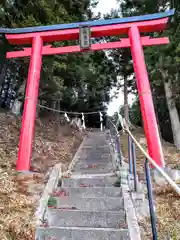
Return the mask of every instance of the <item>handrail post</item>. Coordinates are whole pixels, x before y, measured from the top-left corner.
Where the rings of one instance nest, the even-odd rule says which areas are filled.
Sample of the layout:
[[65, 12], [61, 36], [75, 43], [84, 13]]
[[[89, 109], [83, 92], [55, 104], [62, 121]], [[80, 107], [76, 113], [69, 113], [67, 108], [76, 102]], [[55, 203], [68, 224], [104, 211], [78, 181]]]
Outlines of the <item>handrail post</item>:
[[129, 134], [128, 137], [128, 153], [129, 167], [129, 173], [132, 174], [132, 157], [131, 144], [131, 138]]
[[147, 191], [148, 195], [149, 207], [151, 222], [151, 226], [152, 230], [153, 240], [157, 240], [158, 239], [157, 237], [156, 220], [156, 215], [154, 210], [153, 201], [152, 185], [151, 182], [150, 169], [149, 164], [147, 158], [145, 161], [145, 171], [146, 175]]
[[130, 143], [132, 143], [131, 148], [132, 146], [132, 156], [133, 168], [134, 182], [134, 190], [137, 191], [137, 176], [136, 171], [137, 173], [136, 168], [136, 156], [135, 145], [133, 140], [132, 138], [132, 142]]
[[121, 154], [120, 145], [120, 141], [119, 136], [120, 138], [119, 134], [117, 134], [116, 141], [116, 146], [118, 155], [119, 163], [120, 161], [120, 166], [122, 166], [122, 161]]

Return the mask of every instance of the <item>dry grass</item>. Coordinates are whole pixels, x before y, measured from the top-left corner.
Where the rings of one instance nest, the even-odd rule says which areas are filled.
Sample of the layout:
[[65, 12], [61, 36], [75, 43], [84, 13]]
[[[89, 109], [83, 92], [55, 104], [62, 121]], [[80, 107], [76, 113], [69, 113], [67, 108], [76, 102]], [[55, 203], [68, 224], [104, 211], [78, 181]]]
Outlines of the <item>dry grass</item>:
[[[154, 197], [155, 203], [157, 220], [158, 232], [158, 239], [163, 240], [167, 239], [168, 240], [180, 240], [180, 199], [178, 195], [173, 191], [171, 187], [167, 185], [166, 187], [159, 186], [155, 185]], [[179, 161], [180, 157], [180, 153], [176, 150], [172, 144], [163, 141], [163, 150], [166, 164], [170, 167], [180, 169], [180, 163]], [[139, 149], [136, 149], [137, 163], [137, 168], [139, 179], [144, 182], [145, 178], [144, 169], [144, 156]], [[152, 238], [150, 224], [150, 218], [146, 219], [141, 219], [140, 223], [142, 235], [142, 239], [147, 240]], [[127, 159], [128, 155], [127, 134], [124, 134], [121, 138], [121, 146], [124, 155]], [[142, 138], [144, 138], [144, 134], [141, 128], [133, 132], [133, 134], [138, 141]], [[142, 146], [147, 149], [146, 143]]]
[[13, 177], [2, 169], [0, 169], [0, 197], [0, 227], [1, 239], [4, 240], [22, 239], [26, 239], [30, 240], [35, 238], [34, 235], [34, 230], [35, 222], [33, 214], [34, 210], [33, 202], [24, 194], [18, 192], [17, 189], [16, 184]]
[[176, 195], [170, 186], [165, 186], [167, 187], [161, 187], [157, 188], [155, 192], [155, 196], [157, 212], [158, 232], [162, 240], [164, 235], [170, 236], [174, 240], [180, 239], [180, 207], [179, 209], [180, 200], [179, 196]]
[[[163, 240], [180, 240], [180, 211], [179, 207], [180, 201], [179, 196], [176, 195], [170, 186], [163, 187], [157, 186], [156, 187], [154, 194], [155, 206], [156, 210], [157, 224], [158, 239]], [[146, 219], [142, 219], [139, 222], [141, 228], [142, 238], [143, 239], [145, 240], [152, 239], [150, 220], [149, 218], [144, 218]]]
[[51, 167], [58, 162], [62, 162], [66, 164], [70, 162], [82, 139], [82, 136], [78, 133], [72, 133], [72, 129], [66, 126], [60, 127], [60, 124], [54, 120], [36, 121], [35, 138], [33, 149], [31, 170], [36, 172], [35, 173], [27, 175], [18, 174], [15, 170], [15, 164], [16, 162], [19, 138], [20, 124], [20, 120], [8, 114], [2, 113], [0, 115], [1, 128], [0, 133], [0, 240], [30, 240], [35, 239], [35, 217], [34, 215], [37, 203], [46, 181], [46, 174]]

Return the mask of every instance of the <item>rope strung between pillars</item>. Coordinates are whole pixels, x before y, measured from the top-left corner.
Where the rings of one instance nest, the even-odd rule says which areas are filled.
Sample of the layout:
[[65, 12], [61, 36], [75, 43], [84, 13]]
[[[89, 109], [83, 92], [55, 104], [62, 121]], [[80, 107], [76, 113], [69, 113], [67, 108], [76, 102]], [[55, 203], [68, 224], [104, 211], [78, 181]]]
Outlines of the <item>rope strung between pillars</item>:
[[[45, 109], [56, 112], [62, 113], [73, 114], [71, 115], [75, 114], [74, 115], [83, 114], [81, 112], [72, 112], [68, 111], [58, 110], [53, 108], [47, 107], [43, 105], [39, 104], [37, 104], [37, 106], [43, 109]], [[84, 115], [88, 115], [95, 114], [99, 113], [99, 111], [94, 111], [90, 112], [87, 112], [83, 113]], [[33, 101], [33, 98], [27, 97], [29, 98], [26, 97], [25, 99], [32, 99]], [[102, 111], [100, 112], [106, 113], [106, 111]]]
[[71, 112], [60, 110], [55, 109], [53, 108], [47, 107], [43, 105], [39, 104], [37, 104], [37, 106], [43, 109], [45, 109], [55, 112], [60, 113], [64, 113], [64, 116], [67, 122], [70, 122], [71, 121], [67, 114], [78, 115], [76, 114], [81, 114], [82, 126], [83, 129], [86, 129], [85, 120], [85, 115], [98, 114], [99, 114], [100, 118], [100, 128], [102, 132], [103, 130], [103, 113], [106, 113], [106, 111], [102, 111], [98, 112], [100, 111], [96, 112], [97, 111], [91, 112], [80, 113], [78, 112]]
[[102, 132], [103, 130], [103, 115], [100, 111], [99, 113], [100, 117], [100, 128]]

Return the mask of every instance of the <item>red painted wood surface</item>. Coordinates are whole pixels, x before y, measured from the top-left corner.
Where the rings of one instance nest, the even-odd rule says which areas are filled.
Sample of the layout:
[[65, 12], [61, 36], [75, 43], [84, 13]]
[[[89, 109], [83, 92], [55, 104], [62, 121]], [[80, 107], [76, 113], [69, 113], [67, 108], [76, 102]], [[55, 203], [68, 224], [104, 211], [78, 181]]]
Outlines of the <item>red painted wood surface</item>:
[[[88, 50], [90, 51], [95, 51], [120, 48], [125, 48], [130, 47], [130, 42], [128, 38], [123, 38], [125, 39], [120, 39], [120, 41], [118, 42], [100, 43], [96, 44], [92, 44], [91, 49]], [[44, 46], [42, 50], [42, 55], [46, 55], [63, 54], [73, 53], [77, 52], [81, 52], [80, 46], [71, 46], [63, 47], [51, 48], [51, 45], [47, 45], [49, 46]], [[156, 38], [152, 39], [149, 37], [141, 37], [141, 42], [142, 46], [150, 46], [157, 45], [168, 44], [169, 42], [168, 38], [164, 37], [165, 38]], [[8, 52], [6, 55], [7, 58], [15, 58], [31, 56], [31, 53], [32, 49], [30, 48], [25, 48], [23, 49], [25, 50], [21, 51]]]
[[[122, 34], [128, 34], [128, 30], [133, 26], [137, 26], [138, 27], [140, 32], [152, 32], [164, 30], [166, 26], [168, 21], [168, 18], [164, 18], [162, 19], [161, 19], [149, 21], [130, 23], [112, 25], [104, 26], [92, 27], [91, 30], [91, 36], [93, 37], [114, 36], [118, 36]], [[79, 39], [79, 28], [75, 29], [63, 30], [54, 31], [42, 32], [31, 33], [21, 34], [6, 34], [6, 38], [7, 38], [10, 44], [22, 45], [25, 44], [31, 44], [32, 42], [33, 37], [37, 36], [41, 36], [44, 42], [50, 42], [68, 40], [75, 40]]]
[[23, 113], [21, 130], [20, 139], [19, 150], [18, 154], [17, 167], [16, 167], [18, 171], [25, 171], [29, 170], [32, 150], [32, 145], [34, 134], [34, 129], [36, 114], [36, 107], [38, 95], [41, 68], [42, 60], [42, 54], [43, 40], [38, 36], [33, 39], [32, 46], [32, 53], [30, 61], [28, 77], [27, 81], [26, 94], [24, 105], [24, 109]]
[[144, 57], [143, 49], [140, 38], [140, 34], [138, 28], [134, 25], [129, 31], [129, 37], [130, 39], [132, 56], [137, 85], [142, 115], [147, 142], [148, 148], [149, 153], [152, 158], [160, 167], [164, 167], [164, 160], [160, 138], [158, 129], [157, 124], [154, 108], [151, 91]]

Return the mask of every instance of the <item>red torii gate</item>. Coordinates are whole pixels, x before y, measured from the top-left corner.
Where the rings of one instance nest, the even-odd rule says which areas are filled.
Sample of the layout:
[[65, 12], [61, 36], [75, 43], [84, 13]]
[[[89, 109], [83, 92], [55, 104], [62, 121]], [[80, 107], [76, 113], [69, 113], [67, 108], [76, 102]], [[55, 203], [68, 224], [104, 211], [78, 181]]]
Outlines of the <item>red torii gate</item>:
[[149, 154], [160, 167], [164, 167], [164, 161], [160, 139], [155, 115], [150, 86], [144, 58], [143, 46], [150, 46], [155, 45], [168, 44], [168, 38], [157, 38], [153, 39], [149, 37], [141, 37], [140, 33], [144, 33], [164, 30], [167, 26], [168, 18], [174, 14], [174, 10], [170, 10], [170, 11], [157, 14], [147, 15], [142, 16], [125, 18], [106, 20], [100, 20], [81, 23], [65, 24], [38, 27], [34, 27], [15, 29], [0, 29], [0, 33], [3, 33], [10, 44], [15, 45], [20, 45], [31, 44], [32, 48], [25, 48], [21, 51], [8, 52], [6, 56], [9, 58], [16, 58], [30, 56], [30, 61], [23, 115], [17, 164], [17, 170], [24, 171], [29, 170], [32, 148], [32, 144], [34, 132], [34, 127], [36, 115], [36, 109], [42, 60], [42, 56], [45, 55], [61, 54], [84, 51], [78, 45], [74, 46], [52, 48], [51, 45], [43, 46], [44, 43], [48, 43], [56, 41], [73, 40], [79, 39], [79, 28], [84, 25], [88, 26], [90, 29], [92, 37], [114, 36], [118, 36], [122, 34], [126, 34], [130, 37], [121, 39], [117, 42], [103, 43], [92, 44], [88, 50], [91, 51], [120, 48], [125, 48], [130, 47], [132, 55], [138, 90], [145, 132], [147, 140]]

